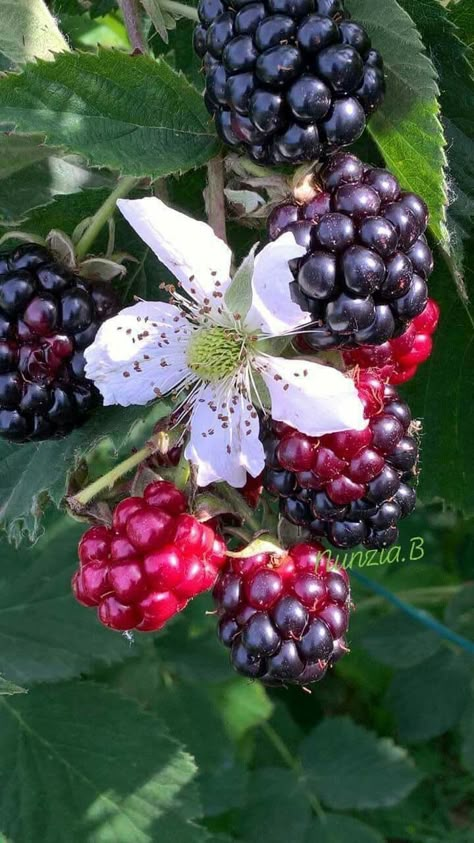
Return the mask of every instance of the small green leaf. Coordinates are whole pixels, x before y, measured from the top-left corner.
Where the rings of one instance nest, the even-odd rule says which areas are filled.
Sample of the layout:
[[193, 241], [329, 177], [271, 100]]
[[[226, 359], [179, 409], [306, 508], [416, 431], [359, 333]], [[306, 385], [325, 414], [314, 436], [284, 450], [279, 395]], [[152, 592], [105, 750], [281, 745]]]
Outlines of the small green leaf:
[[217, 147], [215, 135], [201, 97], [185, 77], [175, 71], [163, 60], [155, 61], [145, 56], [131, 56], [115, 51], [99, 50], [98, 54], [62, 53], [52, 62], [39, 62], [26, 66], [22, 74], [0, 78], [0, 120], [5, 129], [44, 135], [48, 143], [84, 155], [92, 165], [111, 167], [129, 175], [156, 178], [198, 167], [215, 155]]
[[313, 820], [308, 834], [305, 843], [340, 843], [384, 843], [384, 838], [374, 829], [359, 820], [349, 816], [334, 814], [326, 814], [323, 818]]
[[258, 246], [258, 242], [252, 248], [248, 255], [245, 258], [233, 277], [232, 281], [225, 294], [224, 299], [226, 305], [232, 314], [238, 314], [239, 318], [243, 320], [249, 311], [252, 301], [252, 280], [254, 269], [255, 252]]
[[91, 683], [70, 683], [39, 688], [27, 695], [0, 698], [0, 752], [3, 762], [0, 771], [0, 821], [2, 833], [11, 841], [26, 840], [30, 843], [82, 843], [86, 840], [96, 843], [150, 843], [157, 840], [178, 840], [182, 843], [198, 843], [207, 836], [188, 820], [199, 814], [200, 810], [193, 781], [196, 771], [193, 760], [168, 733], [158, 718], [144, 712], [133, 702]]
[[445, 213], [447, 198], [446, 182], [444, 170], [446, 164], [444, 135], [439, 117], [440, 111], [438, 101], [439, 91], [434, 68], [426, 54], [419, 34], [411, 18], [395, 0], [386, 0], [382, 3], [375, 3], [371, 0], [349, 0], [347, 5], [353, 17], [367, 29], [375, 48], [379, 49], [383, 57], [387, 79], [387, 89], [384, 105], [370, 118], [369, 130], [389, 167], [399, 179], [403, 187], [421, 194], [429, 206], [431, 229], [438, 240], [446, 241]]
[[422, 776], [405, 750], [395, 745], [391, 739], [381, 737], [354, 723], [349, 717], [336, 717], [323, 720], [302, 743], [302, 762], [310, 781], [316, 792], [331, 808], [345, 810], [387, 807], [398, 803], [413, 790], [421, 780]]
[[0, 0], [0, 19], [2, 23], [0, 30], [0, 53], [7, 57], [12, 64], [22, 64], [34, 58], [40, 58], [46, 60], [54, 60], [54, 54], [68, 50], [68, 46], [46, 4], [43, 0]]
[[241, 679], [237, 679], [215, 689], [215, 693], [219, 701], [219, 707], [221, 711], [226, 725], [234, 740], [239, 741], [247, 731], [254, 728], [271, 717], [274, 707], [264, 687], [258, 683], [248, 683]]
[[465, 664], [458, 655], [447, 650], [444, 650], [412, 668], [398, 672], [394, 677], [388, 693], [389, 705], [396, 718], [400, 739], [406, 742], [415, 742], [424, 741], [442, 734], [452, 728], [459, 721], [468, 699], [470, 674]]
[[370, 655], [383, 664], [393, 667], [407, 668], [416, 665], [435, 653], [441, 646], [439, 636], [431, 630], [427, 629], [401, 612], [395, 612], [377, 619], [366, 629], [362, 641], [363, 645]]

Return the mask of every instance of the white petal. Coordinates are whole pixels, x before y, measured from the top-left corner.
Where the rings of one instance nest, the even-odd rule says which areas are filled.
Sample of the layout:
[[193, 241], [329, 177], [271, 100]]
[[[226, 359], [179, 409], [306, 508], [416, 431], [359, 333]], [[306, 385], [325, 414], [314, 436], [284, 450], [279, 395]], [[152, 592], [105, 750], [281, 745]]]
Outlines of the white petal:
[[93, 343], [85, 351], [87, 377], [94, 381], [102, 395], [106, 405], [115, 404], [126, 406], [133, 404], [144, 404], [169, 391], [184, 379], [194, 377], [186, 365], [186, 351], [189, 340], [195, 329], [175, 306], [160, 302], [141, 302], [123, 310], [119, 314], [103, 323], [99, 330]]
[[156, 197], [147, 197], [142, 199], [134, 200], [120, 199], [117, 203], [120, 210], [129, 223], [169, 270], [173, 273], [187, 293], [200, 303], [207, 305], [214, 311], [221, 307], [223, 296], [230, 283], [230, 269], [232, 254], [228, 246], [216, 236], [210, 226], [194, 219], [169, 207]]
[[203, 486], [223, 480], [235, 487], [241, 487], [245, 485], [248, 473], [256, 478], [264, 468], [264, 450], [259, 438], [259, 421], [256, 411], [246, 398], [236, 391], [224, 393], [222, 389], [217, 389], [211, 385], [206, 385], [202, 390], [196, 402], [191, 419], [190, 439], [184, 454], [196, 467], [198, 485]]
[[298, 303], [293, 300], [291, 283], [294, 279], [288, 264], [291, 259], [300, 257], [306, 253], [306, 249], [296, 243], [294, 236], [291, 232], [287, 232], [266, 246], [255, 258], [254, 271], [252, 279], [252, 304], [244, 322], [246, 330], [256, 330], [267, 335], [278, 336], [312, 320], [310, 314], [303, 311]]
[[260, 355], [254, 359], [254, 367], [262, 376], [271, 396], [271, 415], [276, 420], [284, 422], [308, 435], [315, 436], [349, 429], [360, 430], [367, 426], [367, 421], [363, 415], [363, 407], [353, 381], [334, 368], [305, 360], [300, 358], [290, 359]]

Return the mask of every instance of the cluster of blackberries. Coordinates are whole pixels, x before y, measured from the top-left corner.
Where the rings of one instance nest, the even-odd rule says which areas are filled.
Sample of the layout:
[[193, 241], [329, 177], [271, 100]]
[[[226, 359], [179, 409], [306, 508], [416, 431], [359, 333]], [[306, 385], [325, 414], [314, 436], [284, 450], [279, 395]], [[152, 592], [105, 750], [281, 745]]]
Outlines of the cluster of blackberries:
[[369, 424], [365, 429], [328, 434], [317, 439], [301, 433], [280, 422], [270, 421], [261, 428], [266, 458], [264, 485], [268, 492], [280, 498], [280, 507], [283, 517], [295, 524], [307, 527], [313, 536], [325, 537], [335, 546], [345, 548], [361, 544], [368, 548], [381, 549], [394, 543], [398, 537], [397, 523], [414, 509], [417, 494], [409, 484], [415, 476], [418, 453], [417, 441], [410, 431], [411, 415], [408, 405], [401, 400], [393, 386], [385, 383], [373, 372], [361, 372], [358, 389]]
[[233, 559], [222, 569], [213, 592], [219, 616], [218, 636], [221, 641], [230, 651], [232, 664], [239, 673], [250, 678], [258, 678], [266, 685], [307, 684], [320, 680], [326, 672], [348, 649], [344, 638], [348, 628], [350, 608], [350, 593], [348, 577], [344, 570], [330, 567], [323, 546], [316, 544], [299, 544], [289, 549], [286, 555], [275, 558], [265, 552], [250, 557]]
[[350, 20], [341, 0], [200, 0], [198, 7], [200, 23], [195, 29], [194, 44], [197, 54], [202, 58], [206, 78], [205, 101], [223, 141], [231, 146], [242, 146], [253, 159], [261, 163], [293, 163], [318, 159], [321, 154], [354, 142], [364, 131], [367, 118], [382, 102], [385, 88], [382, 57], [371, 46], [371, 40], [362, 26]]
[[427, 279], [433, 268], [432, 254], [424, 235], [428, 219], [428, 210], [423, 200], [415, 194], [402, 191], [397, 180], [388, 170], [367, 166], [350, 153], [340, 153], [332, 157], [320, 175], [323, 191], [307, 205], [287, 204], [277, 206], [269, 217], [268, 230], [270, 239], [276, 239], [283, 231], [291, 231], [299, 243], [307, 248], [307, 254], [292, 263], [294, 297], [303, 310], [312, 314], [313, 322], [303, 336], [306, 346], [316, 351], [365, 345], [379, 345], [403, 333], [409, 322], [422, 313], [428, 301]]
[[92, 342], [101, 323], [115, 313], [118, 308], [117, 298], [108, 284], [88, 282], [58, 263], [47, 249], [34, 244], [24, 244], [10, 253], [0, 255], [0, 435], [12, 440], [42, 439], [67, 432], [83, 420], [97, 400], [98, 394], [92, 383], [85, 378], [83, 350]]
[[89, 528], [79, 543], [80, 568], [73, 576], [73, 591], [77, 600], [84, 605], [96, 608], [99, 620], [106, 626], [116, 630], [154, 631], [162, 628], [169, 619], [184, 609], [190, 599], [213, 586], [219, 569], [225, 561], [226, 546], [210, 527], [200, 523], [187, 511], [187, 497], [170, 482], [157, 481], [148, 485], [143, 496], [126, 497], [115, 508], [111, 527], [100, 526]]

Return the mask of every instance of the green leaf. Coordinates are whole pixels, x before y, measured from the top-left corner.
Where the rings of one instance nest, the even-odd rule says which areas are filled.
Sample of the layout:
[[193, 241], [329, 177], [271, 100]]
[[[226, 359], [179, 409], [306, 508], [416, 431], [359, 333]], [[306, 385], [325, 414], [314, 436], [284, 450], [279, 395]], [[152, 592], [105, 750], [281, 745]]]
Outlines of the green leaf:
[[235, 741], [240, 740], [247, 731], [254, 728], [269, 719], [273, 713], [274, 707], [264, 687], [259, 683], [250, 684], [239, 678], [215, 689], [219, 702], [219, 707], [228, 730]]
[[250, 777], [247, 798], [240, 815], [240, 837], [247, 843], [260, 843], [267, 840], [273, 843], [303, 843], [308, 829], [311, 815], [310, 807], [301, 782], [293, 772], [284, 769], [267, 767], [256, 770]]
[[104, 666], [128, 659], [138, 653], [137, 645], [131, 646], [122, 636], [113, 634], [98, 623], [94, 611], [81, 606], [73, 598], [70, 585], [71, 577], [78, 564], [77, 543], [86, 527], [65, 516], [47, 521], [47, 532], [34, 547], [19, 552], [7, 545], [5, 539], [1, 540], [0, 645], [2, 668], [10, 680], [30, 687], [33, 683], [73, 678], [100, 665]]
[[332, 808], [344, 810], [387, 807], [399, 803], [421, 780], [422, 776], [405, 750], [395, 745], [391, 739], [378, 737], [375, 733], [355, 724], [349, 717], [336, 717], [323, 720], [302, 743], [302, 761], [311, 784], [319, 796]]
[[311, 825], [310, 830], [306, 839], [306, 843], [340, 843], [384, 843], [384, 838], [374, 829], [359, 820], [349, 816], [333, 814], [326, 814], [323, 818], [314, 820]]
[[441, 307], [441, 321], [435, 337], [433, 352], [429, 360], [421, 366], [415, 378], [403, 388], [414, 417], [422, 420], [426, 434], [422, 440], [422, 464], [418, 492], [421, 500], [428, 502], [441, 499], [448, 505], [461, 511], [467, 515], [474, 513], [474, 488], [469, 467], [474, 464], [474, 438], [472, 434], [474, 422], [474, 406], [469, 397], [474, 393], [474, 310], [460, 298], [450, 276], [450, 271], [443, 257], [438, 252], [434, 274], [430, 280], [430, 292]]
[[468, 700], [470, 675], [465, 664], [457, 654], [443, 650], [415, 667], [398, 672], [393, 678], [388, 694], [389, 705], [396, 718], [400, 739], [406, 742], [424, 741], [444, 733], [457, 724]]
[[448, 7], [449, 12], [453, 21], [456, 25], [465, 44], [470, 47], [474, 46], [474, 9], [471, 0], [451, 0]]
[[474, 774], [474, 708], [472, 705], [472, 697], [471, 700], [471, 706], [463, 719], [461, 726], [462, 743], [461, 750], [461, 756], [463, 764], [468, 770]]
[[[474, 70], [471, 57], [471, 64], [465, 46], [460, 39], [460, 32], [454, 24], [455, 18], [436, 0], [401, 0], [403, 6], [413, 18], [436, 66], [440, 82], [440, 102], [447, 141], [449, 168], [451, 201], [448, 211], [448, 222], [452, 231], [451, 248], [455, 261], [455, 277], [463, 293], [460, 276], [464, 268], [474, 279], [474, 271], [467, 241], [472, 237], [472, 220], [474, 213], [474, 166], [472, 160], [472, 139], [474, 131], [473, 109], [474, 97]], [[471, 2], [471, 24], [474, 16]]]
[[375, 3], [371, 0], [351, 0], [346, 4], [354, 18], [366, 27], [374, 45], [383, 55], [387, 80], [387, 91], [384, 104], [372, 117], [368, 125], [370, 133], [376, 142], [388, 166], [400, 180], [402, 186], [422, 195], [430, 208], [430, 228], [438, 240], [446, 240], [445, 215], [447, 196], [444, 168], [446, 163], [444, 148], [445, 141], [439, 117], [438, 90], [435, 71], [424, 50], [420, 36], [410, 17], [395, 0], [386, 0], [382, 3]]
[[0, 695], [5, 695], [10, 696], [10, 695], [27, 693], [27, 690], [7, 680], [0, 676]]
[[7, 57], [12, 64], [22, 64], [34, 58], [39, 58], [51, 61], [56, 53], [68, 50], [68, 46], [46, 4], [43, 0], [0, 0], [0, 18], [2, 22], [0, 29], [0, 53]]
[[252, 299], [252, 280], [254, 268], [255, 251], [258, 245], [256, 243], [245, 258], [233, 277], [232, 281], [225, 294], [224, 299], [226, 305], [231, 313], [238, 314], [243, 319], [247, 314], [251, 305]]
[[170, 406], [163, 402], [150, 409], [142, 407], [118, 408], [99, 408], [86, 423], [63, 438], [19, 445], [0, 440], [0, 527], [6, 529], [9, 540], [18, 544], [26, 534], [31, 540], [39, 536], [41, 515], [49, 499], [58, 507], [67, 491], [68, 478], [80, 461], [104, 438], [110, 436], [116, 450], [123, 446], [133, 430], [145, 440], [154, 422], [168, 412]]
[[0, 826], [9, 840], [37, 843], [111, 843], [152, 843], [157, 840], [191, 843], [202, 839], [199, 828], [187, 821], [199, 812], [193, 780], [196, 770], [193, 760], [167, 733], [158, 719], [145, 713], [131, 701], [91, 683], [71, 683], [40, 688], [27, 695], [0, 699], [0, 750], [2, 765], [0, 772]]
[[155, 61], [145, 56], [132, 56], [112, 51], [101, 50], [96, 54], [59, 54], [54, 62], [28, 65], [20, 75], [10, 75], [0, 80], [0, 125], [23, 132], [44, 134], [48, 144], [81, 154], [94, 166], [105, 166], [117, 169], [128, 175], [156, 178], [198, 167], [215, 155], [217, 147], [215, 135], [201, 97], [185, 77], [177, 73], [163, 60]]
[[63, 156], [51, 154], [52, 150], [43, 144], [34, 136], [21, 136], [0, 134], [0, 218], [3, 224], [15, 223], [24, 218], [28, 211], [51, 203], [57, 194], [71, 195], [85, 189], [102, 187], [113, 184], [112, 179], [104, 173], [92, 172], [86, 168], [82, 159], [76, 155]]
[[440, 648], [441, 644], [439, 637], [436, 633], [424, 627], [401, 612], [395, 612], [377, 619], [366, 629], [361, 643], [369, 654], [382, 663], [392, 667], [408, 668], [417, 664], [433, 654]]

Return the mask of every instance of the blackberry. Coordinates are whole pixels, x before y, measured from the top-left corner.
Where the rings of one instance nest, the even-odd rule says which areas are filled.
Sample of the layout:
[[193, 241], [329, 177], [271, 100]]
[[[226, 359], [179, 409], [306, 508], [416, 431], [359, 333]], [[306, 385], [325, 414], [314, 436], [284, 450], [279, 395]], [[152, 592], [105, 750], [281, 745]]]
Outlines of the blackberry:
[[91, 528], [82, 536], [78, 549], [80, 566], [72, 578], [73, 594], [82, 605], [96, 608], [100, 622], [111, 629], [124, 631], [134, 629], [145, 632], [159, 630], [176, 614], [184, 609], [190, 599], [213, 586], [219, 569], [225, 562], [225, 544], [208, 525], [201, 524], [187, 510], [188, 504], [186, 496], [169, 481], [155, 481], [146, 486], [143, 496], [126, 497], [115, 508], [111, 527], [100, 526]]
[[358, 389], [369, 424], [361, 431], [351, 430], [325, 435], [316, 440], [282, 423], [270, 420], [262, 423], [261, 437], [264, 446], [266, 467], [263, 480], [264, 486], [270, 494], [279, 498], [281, 515], [294, 524], [307, 528], [312, 535], [326, 538], [335, 546], [345, 548], [359, 544], [380, 549], [394, 543], [398, 536], [397, 523], [414, 509], [416, 495], [410, 484], [415, 477], [418, 457], [418, 444], [412, 432], [411, 414], [407, 404], [400, 398], [392, 385], [384, 384], [377, 373], [366, 371], [359, 374]]
[[301, 543], [291, 548], [286, 555], [276, 559], [266, 553], [243, 559], [233, 559], [221, 571], [213, 591], [219, 617], [218, 638], [230, 651], [230, 659], [236, 671], [249, 678], [259, 678], [265, 685], [282, 686], [289, 684], [305, 685], [321, 680], [327, 671], [347, 650], [345, 639], [349, 622], [350, 604], [350, 591], [347, 572], [331, 566], [323, 547], [318, 544]]
[[251, 158], [261, 163], [295, 163], [316, 159], [334, 149], [354, 142], [362, 134], [368, 118], [383, 101], [385, 86], [382, 57], [371, 46], [370, 39], [362, 26], [350, 20], [342, 2], [330, 0], [266, 0], [262, 2], [242, 2], [199, 0], [198, 11], [200, 22], [194, 32], [194, 49], [202, 59], [206, 79], [205, 104], [215, 119], [217, 131], [227, 145], [244, 148]]
[[289, 203], [275, 207], [268, 219], [268, 235], [272, 241], [285, 231], [292, 231], [299, 243], [307, 248], [307, 254], [291, 263], [293, 296], [303, 310], [312, 314], [313, 320], [297, 341], [301, 349], [314, 351], [381, 345], [401, 335], [412, 322], [424, 312], [428, 299], [427, 281], [433, 267], [432, 255], [424, 235], [428, 217], [426, 205], [420, 197], [403, 192], [397, 180], [388, 170], [367, 166], [352, 154], [340, 152], [331, 158], [320, 174], [321, 192], [306, 206]]
[[57, 262], [47, 249], [35, 244], [25, 244], [0, 257], [0, 435], [13, 441], [38, 440], [65, 433], [82, 422], [98, 400], [98, 393], [92, 383], [85, 378], [83, 351], [93, 340], [101, 322], [118, 311], [118, 300], [108, 284], [87, 282]]
[[344, 363], [348, 366], [357, 366], [363, 369], [370, 368], [377, 369], [378, 373], [391, 383], [396, 384], [404, 383], [414, 377], [419, 365], [427, 360], [431, 353], [433, 345], [432, 335], [436, 329], [439, 318], [439, 307], [433, 299], [429, 299], [422, 313], [412, 321], [400, 336], [378, 346], [365, 346], [343, 352]]

